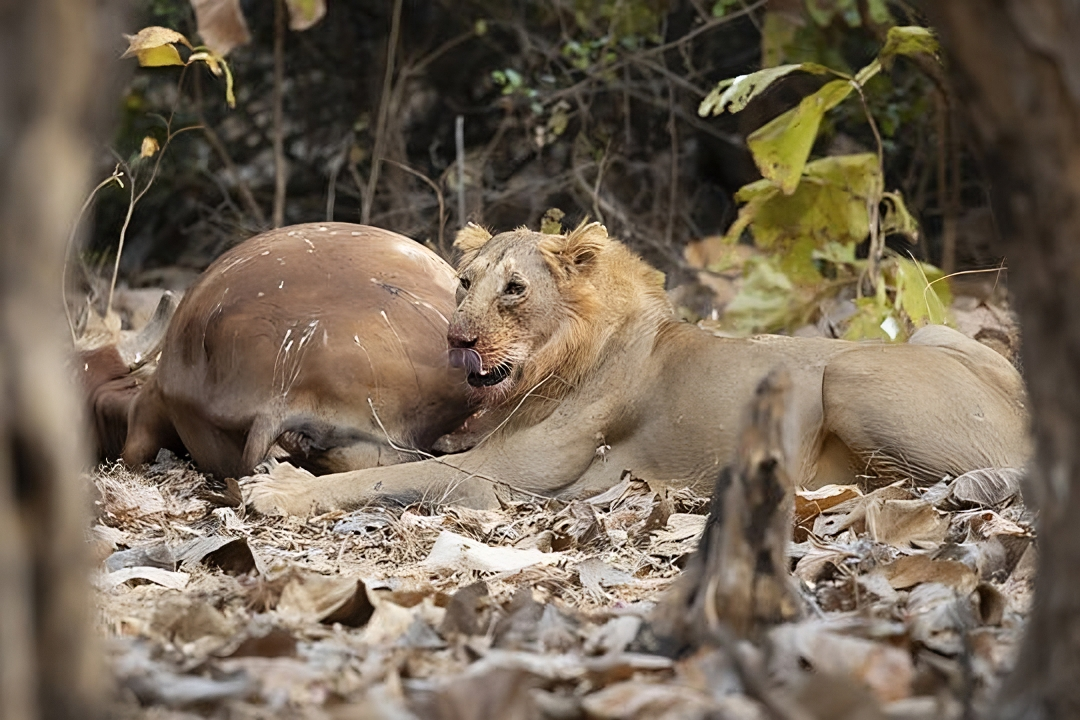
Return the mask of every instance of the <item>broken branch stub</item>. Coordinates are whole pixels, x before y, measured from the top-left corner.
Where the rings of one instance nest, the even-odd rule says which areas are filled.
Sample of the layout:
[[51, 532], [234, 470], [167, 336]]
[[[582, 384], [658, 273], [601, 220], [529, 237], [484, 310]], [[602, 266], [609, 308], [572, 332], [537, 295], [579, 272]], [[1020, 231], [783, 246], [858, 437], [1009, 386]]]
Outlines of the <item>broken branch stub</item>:
[[786, 565], [785, 552], [791, 533], [794, 491], [788, 473], [785, 421], [791, 380], [785, 371], [774, 371], [761, 382], [751, 403], [734, 463], [725, 468], [718, 477], [704, 534], [682, 577], [654, 614], [645, 642], [668, 654], [713, 641], [732, 632], [738, 637], [754, 639], [771, 626], [797, 618], [801, 609]]

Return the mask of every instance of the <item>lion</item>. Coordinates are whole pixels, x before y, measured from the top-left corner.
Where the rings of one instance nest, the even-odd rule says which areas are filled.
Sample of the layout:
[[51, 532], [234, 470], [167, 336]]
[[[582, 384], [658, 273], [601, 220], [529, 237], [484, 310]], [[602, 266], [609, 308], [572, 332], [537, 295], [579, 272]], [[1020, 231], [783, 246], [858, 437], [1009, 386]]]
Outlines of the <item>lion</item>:
[[459, 251], [457, 302], [448, 330], [451, 363], [463, 368], [487, 429], [470, 450], [417, 462], [307, 478], [288, 473], [254, 476], [246, 485], [247, 502], [258, 512], [299, 514], [379, 503], [450, 502], [483, 508], [515, 495], [569, 499], [594, 495], [616, 484], [626, 470], [650, 482], [707, 492], [720, 470], [732, 459], [742, 413], [760, 381], [774, 368], [787, 367], [793, 386], [787, 423], [792, 476], [804, 487], [853, 482], [865, 475], [885, 482], [904, 477], [925, 485], [981, 467], [1022, 467], [1030, 453], [1025, 386], [1014, 366], [992, 350], [946, 326], [920, 328], [906, 344], [862, 343], [822, 338], [761, 336], [745, 339], [723, 338], [678, 320], [664, 290], [662, 276], [595, 222], [557, 236], [520, 229], [495, 235], [473, 224], [463, 229], [454, 242]]

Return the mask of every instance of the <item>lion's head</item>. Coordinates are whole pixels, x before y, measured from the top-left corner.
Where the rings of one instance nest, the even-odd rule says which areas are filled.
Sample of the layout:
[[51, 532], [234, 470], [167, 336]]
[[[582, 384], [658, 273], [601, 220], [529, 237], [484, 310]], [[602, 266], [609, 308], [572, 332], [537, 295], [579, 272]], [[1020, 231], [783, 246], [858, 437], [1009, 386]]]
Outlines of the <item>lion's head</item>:
[[602, 358], [612, 336], [628, 331], [634, 322], [658, 322], [673, 316], [663, 288], [662, 275], [608, 235], [604, 226], [591, 222], [563, 235], [540, 234], [523, 228], [494, 236], [472, 223], [459, 233], [454, 245], [464, 253], [458, 266], [457, 306], [448, 333], [452, 363], [467, 368], [468, 382], [487, 406], [535, 393], [540, 398], [557, 398], [576, 385]]

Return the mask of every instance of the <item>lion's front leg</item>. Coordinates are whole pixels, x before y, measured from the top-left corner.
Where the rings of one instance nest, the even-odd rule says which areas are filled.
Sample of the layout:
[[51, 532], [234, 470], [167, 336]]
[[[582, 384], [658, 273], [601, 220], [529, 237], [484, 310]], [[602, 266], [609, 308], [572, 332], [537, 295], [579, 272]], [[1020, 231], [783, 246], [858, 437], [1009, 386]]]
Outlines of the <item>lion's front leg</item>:
[[305, 515], [338, 509], [349, 510], [366, 505], [405, 505], [417, 502], [454, 503], [483, 508], [498, 506], [493, 479], [480, 473], [463, 469], [470, 452], [455, 456], [314, 477], [285, 464], [279, 465], [268, 473], [255, 476], [244, 482], [243, 490], [245, 503], [259, 513], [270, 515]]

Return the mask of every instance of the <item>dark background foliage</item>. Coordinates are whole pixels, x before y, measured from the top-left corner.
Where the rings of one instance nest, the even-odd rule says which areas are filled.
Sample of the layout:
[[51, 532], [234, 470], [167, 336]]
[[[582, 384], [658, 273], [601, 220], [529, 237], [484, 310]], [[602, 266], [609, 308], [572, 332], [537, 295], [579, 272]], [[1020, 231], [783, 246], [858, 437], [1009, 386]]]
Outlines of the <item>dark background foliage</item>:
[[[405, 0], [389, 102], [381, 171], [369, 221], [444, 249], [464, 220], [475, 220], [498, 230], [537, 224], [550, 206], [566, 211], [565, 225], [595, 217], [669, 275], [669, 285], [687, 279], [681, 248], [688, 240], [722, 233], [736, 213], [732, 193], [758, 175], [742, 140], [747, 133], [794, 104], [821, 80], [793, 76], [738, 115], [700, 119], [696, 106], [718, 80], [760, 68], [763, 46], [783, 49], [786, 61], [815, 60], [855, 69], [875, 54], [882, 34], [859, 3], [863, 17], [839, 14], [824, 26], [808, 20], [791, 36], [772, 38], [765, 3], [692, 0]], [[120, 99], [123, 120], [110, 152], [102, 152], [100, 174], [106, 177], [117, 157], [131, 157], [147, 133], [165, 141], [162, 117], [176, 111], [172, 129], [205, 123], [222, 142], [217, 150], [201, 130], [174, 137], [155, 183], [133, 213], [120, 273], [132, 285], [182, 283], [220, 252], [266, 226], [273, 197], [273, 3], [268, 0], [242, 2], [253, 40], [228, 56], [236, 78], [237, 107], [224, 106], [222, 82], [199, 64], [190, 68], [138, 68]], [[331, 194], [333, 220], [360, 221], [363, 187], [370, 176], [393, 5], [392, 0], [329, 0], [327, 16], [307, 32], [287, 32], [285, 44], [284, 126], [288, 181], [285, 223], [327, 220]], [[967, 154], [958, 130], [953, 155], [942, 152], [941, 129], [951, 100], [925, 70], [904, 61], [870, 85], [869, 100], [884, 135], [887, 189], [900, 188], [925, 231], [916, 255], [940, 264], [943, 216], [957, 220], [960, 266], [993, 265], [998, 259], [985, 248], [992, 231], [981, 174]], [[127, 208], [128, 192], [112, 186], [101, 193], [83, 257], [91, 270], [111, 260]], [[828, 118], [817, 153], [873, 148], [873, 139], [857, 104]], [[195, 38], [194, 16], [186, 0], [144, 2], [142, 24], [165, 25]], [[464, 120], [465, 217], [458, 217], [455, 122]], [[898, 21], [919, 20], [902, 3], [888, 6]], [[801, 11], [800, 1], [770, 2], [767, 11]], [[260, 212], [243, 202], [239, 184], [250, 190]], [[942, 170], [960, 167], [941, 185]]]

